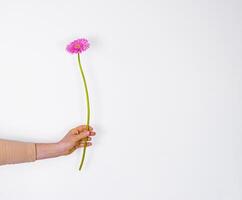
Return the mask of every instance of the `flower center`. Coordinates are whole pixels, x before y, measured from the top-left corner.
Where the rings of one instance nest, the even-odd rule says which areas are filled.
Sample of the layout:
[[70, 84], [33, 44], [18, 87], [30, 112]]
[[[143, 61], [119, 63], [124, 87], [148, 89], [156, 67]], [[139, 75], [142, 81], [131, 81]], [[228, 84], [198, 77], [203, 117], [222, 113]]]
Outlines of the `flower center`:
[[75, 47], [76, 48], [80, 48], [80, 44], [76, 44]]

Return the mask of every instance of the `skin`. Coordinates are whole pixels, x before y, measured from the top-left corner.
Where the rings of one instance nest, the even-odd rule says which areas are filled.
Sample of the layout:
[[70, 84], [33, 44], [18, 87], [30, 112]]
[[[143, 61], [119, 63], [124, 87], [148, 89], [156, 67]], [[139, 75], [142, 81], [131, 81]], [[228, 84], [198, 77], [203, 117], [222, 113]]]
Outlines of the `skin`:
[[78, 148], [84, 147], [85, 141], [87, 141], [87, 147], [91, 146], [93, 144], [89, 141], [91, 141], [93, 136], [96, 134], [91, 126], [89, 126], [89, 130], [87, 130], [87, 126], [85, 125], [81, 125], [77, 127], [72, 129], [59, 141], [55, 143], [37, 143], [36, 146], [37, 160], [51, 158], [67, 155], [71, 154], [74, 151]]

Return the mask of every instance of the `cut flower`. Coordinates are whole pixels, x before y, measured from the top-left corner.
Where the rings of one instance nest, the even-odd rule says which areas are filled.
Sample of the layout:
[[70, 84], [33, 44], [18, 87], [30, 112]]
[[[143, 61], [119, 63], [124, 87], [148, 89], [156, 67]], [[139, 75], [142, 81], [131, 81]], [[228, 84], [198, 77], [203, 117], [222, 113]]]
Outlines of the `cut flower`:
[[74, 54], [81, 53], [89, 48], [90, 45], [87, 39], [81, 38], [79, 39], [77, 39], [72, 42], [68, 45], [67, 45], [66, 49], [69, 53]]
[[[88, 89], [85, 76], [84, 73], [81, 63], [80, 54], [84, 51], [88, 49], [90, 45], [87, 39], [81, 38], [82, 39], [77, 39], [72, 42], [68, 45], [67, 45], [66, 49], [69, 53], [73, 54], [77, 54], [77, 58], [80, 71], [84, 86], [86, 97], [87, 114], [86, 121], [87, 130], [89, 130], [90, 116], [90, 107], [89, 98]], [[82, 158], [80, 164], [79, 170], [81, 170], [83, 166], [85, 157], [87, 144], [87, 140], [85, 140], [84, 149], [83, 148]]]

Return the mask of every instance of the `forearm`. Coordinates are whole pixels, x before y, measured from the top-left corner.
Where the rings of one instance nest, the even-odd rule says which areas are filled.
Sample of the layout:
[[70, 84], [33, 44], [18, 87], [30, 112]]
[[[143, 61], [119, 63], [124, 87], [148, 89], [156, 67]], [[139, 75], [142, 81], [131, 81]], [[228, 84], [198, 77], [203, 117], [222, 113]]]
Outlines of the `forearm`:
[[0, 139], [0, 165], [9, 164], [13, 164], [27, 162], [31, 162], [36, 160], [36, 147], [34, 143], [25, 142], [10, 140], [4, 140]]
[[62, 146], [58, 143], [31, 143], [18, 141], [10, 140], [0, 140], [0, 165], [10, 164], [14, 164], [27, 162], [31, 162], [37, 160], [51, 158], [57, 157], [65, 154], [64, 153]]

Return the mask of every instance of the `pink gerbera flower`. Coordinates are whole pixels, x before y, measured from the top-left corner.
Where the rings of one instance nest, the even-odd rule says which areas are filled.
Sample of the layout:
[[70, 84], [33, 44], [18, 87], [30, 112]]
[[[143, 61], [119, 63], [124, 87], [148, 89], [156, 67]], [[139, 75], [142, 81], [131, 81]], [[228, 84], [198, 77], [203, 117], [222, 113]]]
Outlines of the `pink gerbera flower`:
[[81, 38], [82, 39], [77, 39], [72, 42], [68, 45], [67, 44], [66, 50], [70, 53], [72, 54], [81, 53], [89, 48], [90, 45], [87, 39]]
[[[87, 39], [81, 38], [82, 39], [77, 39], [72, 42], [68, 45], [67, 45], [66, 49], [69, 53], [73, 54], [77, 54], [78, 63], [81, 75], [83, 80], [86, 97], [87, 113], [87, 120], [86, 124], [87, 126], [87, 130], [89, 130], [90, 118], [90, 107], [89, 98], [88, 89], [85, 76], [83, 71], [81, 63], [80, 56], [81, 53], [89, 48], [89, 43]], [[84, 163], [85, 156], [86, 152], [86, 148], [88, 145], [87, 139], [83, 140], [84, 144], [84, 148], [80, 165], [79, 170], [81, 170]]]

